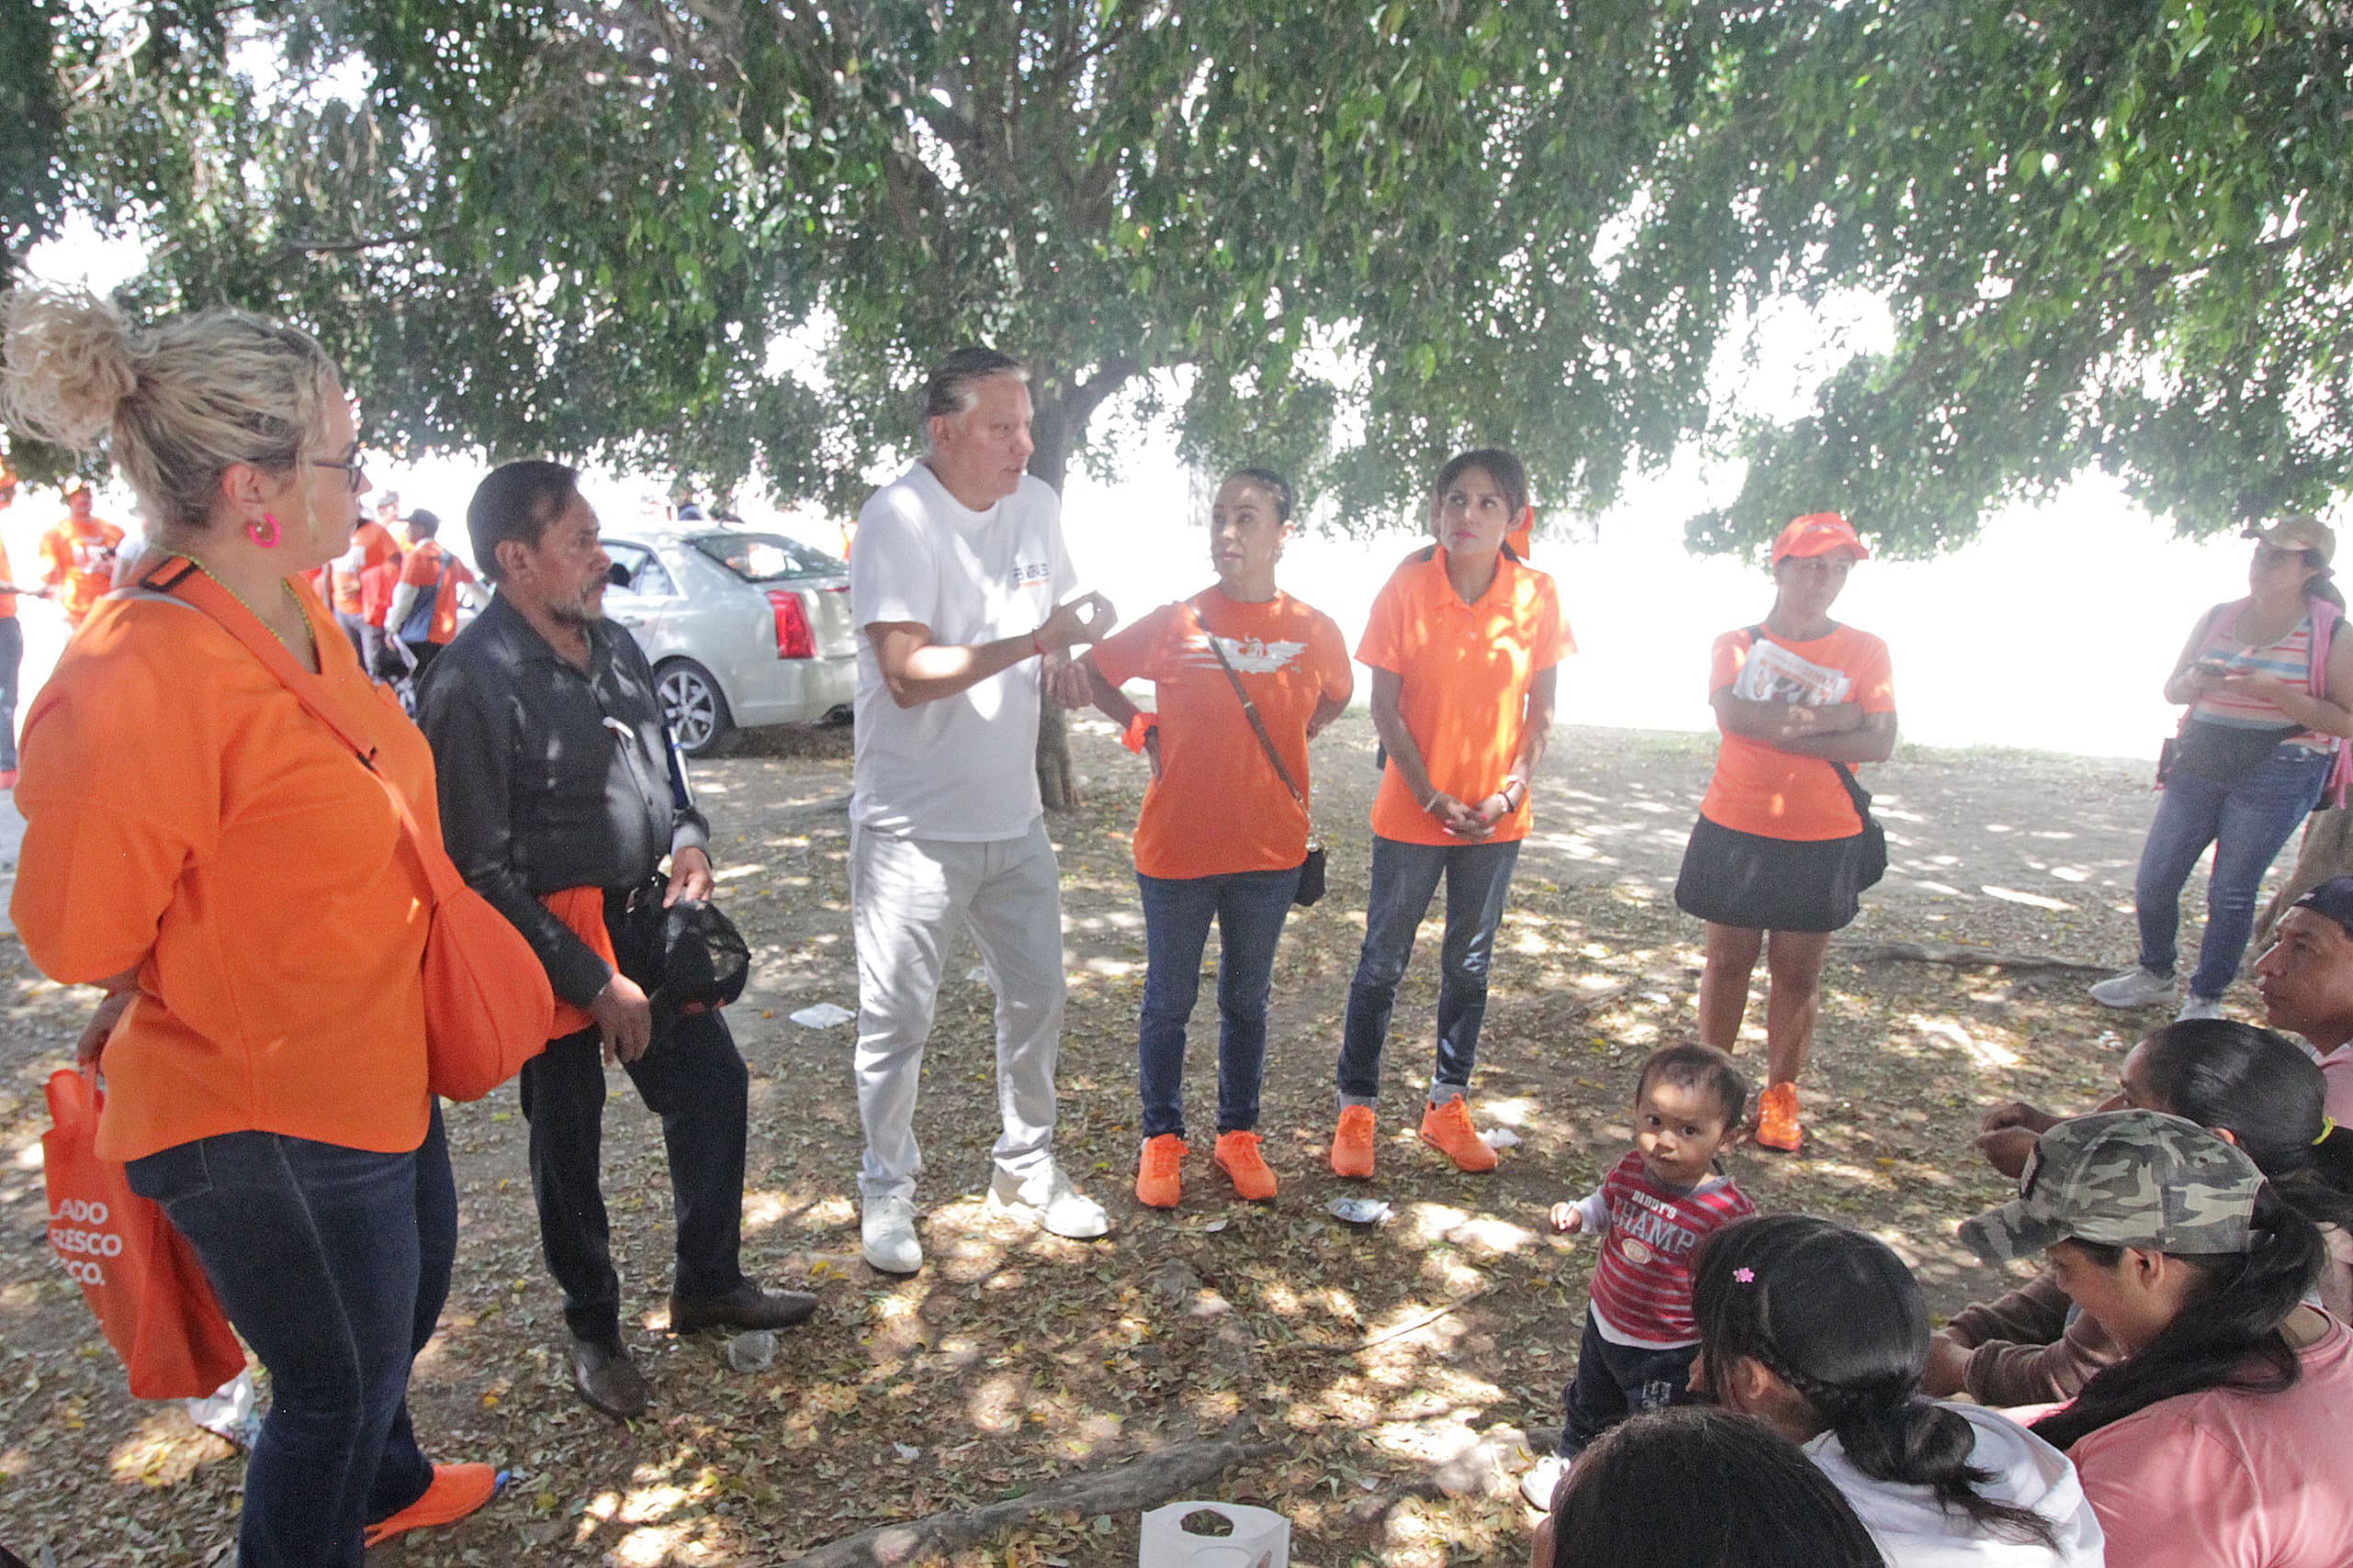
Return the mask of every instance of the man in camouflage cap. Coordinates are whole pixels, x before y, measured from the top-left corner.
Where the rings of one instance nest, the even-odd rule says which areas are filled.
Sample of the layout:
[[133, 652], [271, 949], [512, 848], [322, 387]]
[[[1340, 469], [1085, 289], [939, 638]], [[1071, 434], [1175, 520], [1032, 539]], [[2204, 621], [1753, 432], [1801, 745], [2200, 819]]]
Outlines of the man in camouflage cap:
[[2186, 1119], [2143, 1110], [2122, 1110], [2068, 1119], [2044, 1132], [2021, 1177], [2019, 1198], [1960, 1226], [1961, 1239], [1984, 1259], [1999, 1263], [2036, 1256], [2056, 1242], [2073, 1240], [2181, 1255], [2241, 1254], [2252, 1245], [2252, 1216], [2264, 1176], [2241, 1150]]

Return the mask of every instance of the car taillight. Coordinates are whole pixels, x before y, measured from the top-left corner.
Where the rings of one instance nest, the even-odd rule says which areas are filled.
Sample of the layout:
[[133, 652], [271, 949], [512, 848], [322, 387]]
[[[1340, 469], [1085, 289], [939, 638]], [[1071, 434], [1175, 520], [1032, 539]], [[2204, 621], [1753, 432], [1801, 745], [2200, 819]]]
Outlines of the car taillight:
[[766, 592], [773, 611], [778, 656], [781, 659], [814, 658], [816, 653], [813, 631], [799, 596], [790, 590], [770, 589]]

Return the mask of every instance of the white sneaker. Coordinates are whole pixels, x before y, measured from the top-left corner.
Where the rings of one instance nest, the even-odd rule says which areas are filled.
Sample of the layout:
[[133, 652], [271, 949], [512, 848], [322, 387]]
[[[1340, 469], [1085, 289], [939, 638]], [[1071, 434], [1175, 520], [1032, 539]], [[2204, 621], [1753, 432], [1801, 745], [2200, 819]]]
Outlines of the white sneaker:
[[1022, 1214], [1053, 1234], [1071, 1239], [1095, 1239], [1107, 1233], [1110, 1226], [1106, 1210], [1076, 1190], [1056, 1164], [1050, 1163], [1018, 1184], [1000, 1169], [992, 1179], [989, 1199], [992, 1207]]
[[2186, 998], [2177, 1014], [2177, 1021], [2201, 1019], [2222, 1019], [2225, 1017], [2221, 998], [2207, 998], [2191, 994]]
[[2138, 967], [2090, 986], [2089, 994], [2095, 1001], [2110, 1007], [2124, 1008], [2144, 1006], [2172, 1000], [2176, 993], [2175, 980]]
[[1554, 1494], [1574, 1463], [1573, 1458], [1554, 1453], [1540, 1458], [1521, 1479], [1520, 1489], [1523, 1497], [1539, 1511], [1551, 1512]]
[[923, 1254], [915, 1233], [914, 1204], [903, 1197], [865, 1198], [861, 1207], [861, 1251], [866, 1263], [880, 1272], [904, 1275], [915, 1274], [922, 1267]]

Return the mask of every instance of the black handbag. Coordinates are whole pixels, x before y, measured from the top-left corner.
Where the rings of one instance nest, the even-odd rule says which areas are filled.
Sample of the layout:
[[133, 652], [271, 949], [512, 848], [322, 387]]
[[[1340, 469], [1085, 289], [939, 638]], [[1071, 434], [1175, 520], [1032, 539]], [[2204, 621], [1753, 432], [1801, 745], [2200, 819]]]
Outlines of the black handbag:
[[1888, 854], [1884, 829], [1870, 811], [1871, 794], [1862, 787], [1847, 764], [1833, 760], [1830, 764], [1837, 773], [1862, 824], [1858, 852], [1856, 892], [1877, 885], [1888, 869]]
[[1200, 618], [1198, 607], [1191, 607], [1195, 620], [1233, 689], [1265, 754], [1276, 774], [1310, 818], [1306, 856], [1302, 864], [1293, 903], [1302, 907], [1312, 906], [1324, 894], [1326, 884], [1326, 852], [1314, 830], [1309, 803], [1289, 774], [1255, 705], [1216, 639]]

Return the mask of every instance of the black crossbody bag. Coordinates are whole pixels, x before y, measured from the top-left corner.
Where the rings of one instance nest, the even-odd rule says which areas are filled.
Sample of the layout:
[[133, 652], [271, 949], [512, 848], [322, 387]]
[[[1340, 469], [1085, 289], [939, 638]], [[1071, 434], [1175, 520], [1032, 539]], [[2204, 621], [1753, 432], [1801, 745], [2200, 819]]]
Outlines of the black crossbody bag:
[[1313, 905], [1324, 893], [1326, 882], [1326, 852], [1315, 832], [1309, 802], [1289, 774], [1255, 705], [1197, 608], [1188, 605], [1214, 656], [1227, 677], [1263, 750], [1279, 779], [1309, 817], [1307, 852], [1302, 866], [1293, 902], [1302, 907]]

